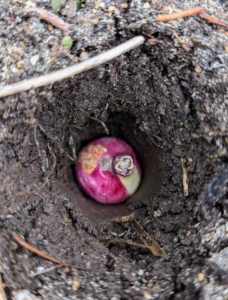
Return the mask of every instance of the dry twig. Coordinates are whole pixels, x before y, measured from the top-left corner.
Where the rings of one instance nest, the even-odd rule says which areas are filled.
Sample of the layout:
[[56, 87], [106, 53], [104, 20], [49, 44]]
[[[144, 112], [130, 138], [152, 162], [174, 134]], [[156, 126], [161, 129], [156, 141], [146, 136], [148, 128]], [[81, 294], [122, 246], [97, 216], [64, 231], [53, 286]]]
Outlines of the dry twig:
[[30, 245], [26, 242], [19, 236], [15, 233], [13, 233], [13, 236], [16, 241], [22, 246], [28, 250], [32, 252], [37, 254], [39, 256], [54, 263], [56, 263], [62, 266], [75, 268], [81, 270], [89, 270], [86, 268], [63, 262], [60, 260], [52, 257], [45, 253]]
[[24, 10], [24, 12], [29, 13], [29, 12], [33, 12], [37, 13], [39, 18], [46, 21], [54, 26], [63, 30], [69, 30], [72, 25], [68, 23], [64, 22], [64, 21], [54, 14], [44, 9], [43, 9], [36, 7], [32, 7]]
[[144, 43], [145, 39], [143, 36], [137, 36], [124, 43], [123, 43], [116, 47], [81, 63], [72, 66], [55, 72], [50, 73], [46, 75], [37, 77], [19, 82], [14, 84], [8, 85], [0, 89], [0, 98], [3, 97], [25, 91], [47, 85], [70, 77], [96, 67], [104, 63], [125, 53], [130, 50], [134, 49]]
[[189, 52], [189, 48], [187, 46], [177, 34], [177, 33], [174, 32], [173, 34], [174, 36], [177, 40], [181, 46], [185, 51]]
[[211, 23], [221, 26], [226, 27], [228, 28], [228, 23], [224, 21], [218, 19], [203, 12], [199, 14], [200, 17], [206, 20]]
[[156, 19], [154, 19], [158, 22], [164, 22], [181, 18], [183, 18], [198, 14], [200, 14], [205, 8], [201, 6], [202, 7], [191, 8], [184, 11], [182, 11], [175, 13], [163, 15], [156, 17]]

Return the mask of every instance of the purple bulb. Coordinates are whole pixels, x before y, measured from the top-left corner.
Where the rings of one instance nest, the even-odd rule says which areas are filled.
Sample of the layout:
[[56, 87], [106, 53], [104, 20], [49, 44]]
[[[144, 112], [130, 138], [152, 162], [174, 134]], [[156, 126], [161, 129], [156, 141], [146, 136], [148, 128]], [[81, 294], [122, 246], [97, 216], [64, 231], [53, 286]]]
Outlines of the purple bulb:
[[127, 143], [120, 139], [112, 137], [105, 137], [94, 140], [81, 150], [78, 156], [78, 161], [75, 168], [76, 173], [76, 177], [83, 191], [96, 201], [106, 204], [114, 204], [121, 203], [135, 193], [140, 183], [141, 177], [141, 168], [138, 160], [132, 148]]

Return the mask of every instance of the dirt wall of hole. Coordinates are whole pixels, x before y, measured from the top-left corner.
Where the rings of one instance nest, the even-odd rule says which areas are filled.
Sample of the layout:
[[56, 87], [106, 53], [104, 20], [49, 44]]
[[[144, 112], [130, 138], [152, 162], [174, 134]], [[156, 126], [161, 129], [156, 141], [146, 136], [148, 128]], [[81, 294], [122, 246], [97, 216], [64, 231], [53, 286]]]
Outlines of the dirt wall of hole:
[[[213, 264], [208, 259], [210, 251], [218, 252], [226, 241], [226, 237], [213, 248], [213, 241], [207, 245], [203, 238], [211, 228], [215, 228], [223, 213], [220, 205], [211, 218], [211, 223], [207, 230], [208, 222], [204, 222], [205, 210], [198, 217], [195, 213], [203, 187], [208, 183], [226, 158], [224, 151], [225, 134], [220, 127], [221, 110], [218, 104], [223, 101], [225, 85], [217, 80], [220, 75], [213, 73], [206, 66], [216, 61], [216, 57], [222, 46], [219, 37], [211, 39], [211, 56], [203, 57], [207, 37], [200, 42], [193, 53], [183, 53], [182, 49], [174, 46], [169, 31], [156, 29], [156, 38], [161, 42], [153, 47], [148, 43], [116, 60], [97, 69], [64, 81], [53, 86], [6, 98], [1, 104], [3, 115], [1, 126], [2, 145], [1, 150], [2, 185], [1, 210], [2, 272], [9, 291], [25, 288], [40, 297], [51, 299], [71, 298], [75, 294], [67, 282], [76, 280], [80, 283], [77, 293], [82, 299], [88, 296], [101, 299], [109, 299], [117, 294], [120, 299], [142, 299], [142, 295], [159, 295], [160, 299], [197, 299], [206, 293], [207, 278], [213, 273]], [[142, 151], [157, 153], [162, 152], [162, 164], [163, 174], [159, 189], [151, 198], [147, 196], [129, 208], [130, 212], [135, 212], [137, 220], [158, 243], [163, 247], [167, 254], [167, 260], [154, 257], [146, 250], [119, 244], [108, 248], [99, 243], [98, 237], [120, 235], [127, 231], [125, 237], [137, 242], [136, 234], [130, 230], [127, 224], [117, 225], [107, 220], [100, 221], [92, 220], [79, 209], [76, 199], [82, 196], [78, 190], [74, 196], [69, 189], [68, 169], [74, 164], [75, 155], [85, 140], [91, 138], [91, 127], [98, 135], [106, 134], [102, 121], [115, 136], [128, 131], [133, 143], [139, 139], [144, 147]], [[28, 275], [41, 266], [48, 268], [51, 264], [31, 254], [13, 242], [11, 234], [14, 230], [30, 243], [61, 259], [90, 268], [89, 273], [66, 269], [53, 271], [49, 274], [32, 278]], [[189, 188], [187, 197], [183, 191], [183, 166], [187, 171]], [[222, 274], [219, 269], [216, 275], [216, 287], [223, 287]], [[197, 62], [205, 70], [204, 74], [196, 74]], [[205, 280], [193, 283], [198, 274], [204, 274]], [[195, 25], [202, 33], [205, 29], [200, 24], [190, 23], [190, 27]], [[144, 27], [148, 34], [155, 34], [151, 28]], [[212, 102], [216, 109], [210, 110]], [[220, 221], [218, 227], [225, 225]]]

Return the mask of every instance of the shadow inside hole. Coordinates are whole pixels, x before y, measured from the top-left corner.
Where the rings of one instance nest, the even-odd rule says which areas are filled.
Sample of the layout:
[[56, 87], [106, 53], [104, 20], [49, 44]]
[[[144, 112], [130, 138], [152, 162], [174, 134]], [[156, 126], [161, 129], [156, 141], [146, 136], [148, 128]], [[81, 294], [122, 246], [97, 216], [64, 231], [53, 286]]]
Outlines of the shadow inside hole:
[[[125, 202], [118, 204], [107, 205], [99, 203], [90, 198], [83, 192], [81, 190], [77, 183], [75, 176], [75, 166], [73, 165], [69, 166], [67, 171], [68, 183], [68, 193], [72, 201], [76, 202], [76, 206], [89, 218], [99, 220], [103, 220], [112, 218], [131, 214], [138, 204], [148, 204], [152, 202], [153, 198], [158, 192], [163, 181], [163, 149], [149, 145], [146, 140], [146, 135], [138, 130], [137, 125], [131, 117], [127, 117], [120, 114], [111, 116], [106, 124], [110, 132], [110, 136], [118, 137], [124, 140], [129, 144], [130, 144], [135, 151], [140, 162], [142, 170], [142, 178], [141, 183], [136, 193], [126, 200]], [[80, 134], [79, 138], [80, 142], [80, 147], [78, 151], [87, 143], [96, 138], [105, 136], [100, 125], [91, 121]]]

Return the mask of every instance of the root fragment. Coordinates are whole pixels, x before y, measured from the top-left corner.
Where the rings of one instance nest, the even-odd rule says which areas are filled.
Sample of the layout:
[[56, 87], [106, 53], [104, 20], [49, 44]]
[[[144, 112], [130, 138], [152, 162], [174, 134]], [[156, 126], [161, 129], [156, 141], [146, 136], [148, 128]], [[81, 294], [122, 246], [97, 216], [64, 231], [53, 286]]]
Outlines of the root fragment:
[[219, 19], [209, 15], [203, 12], [199, 14], [199, 16], [204, 19], [208, 21], [210, 23], [211, 23], [221, 26], [228, 28], [228, 23], [224, 21], [220, 20]]
[[114, 218], [112, 220], [113, 222], [122, 223], [128, 222], [132, 223], [135, 230], [141, 240], [143, 244], [137, 243], [130, 240], [119, 239], [101, 238], [99, 241], [107, 245], [111, 244], [122, 243], [142, 248], [146, 248], [150, 250], [153, 255], [158, 256], [159, 256], [165, 259], [166, 255], [164, 251], [150, 236], [143, 228], [135, 219], [133, 213], [132, 215]]
[[54, 26], [63, 30], [69, 30], [72, 25], [68, 23], [64, 22], [64, 21], [54, 14], [44, 9], [43, 9], [36, 7], [32, 7], [24, 10], [24, 12], [29, 13], [29, 12], [33, 12], [37, 13], [39, 18], [46, 21]]
[[181, 46], [185, 51], [189, 52], [190, 50], [187, 46], [177, 34], [178, 33], [173, 33], [174, 36], [177, 40]]
[[143, 228], [134, 218], [132, 222], [132, 223], [141, 240], [146, 247], [156, 256], [159, 256], [165, 258], [166, 256], [165, 252], [164, 251], [150, 236]]
[[166, 22], [168, 21], [191, 16], [198, 14], [199, 14], [204, 11], [205, 8], [201, 6], [200, 7], [192, 8], [188, 9], [184, 11], [182, 11], [175, 13], [163, 15], [156, 17], [155, 21], [156, 20], [158, 22]]

